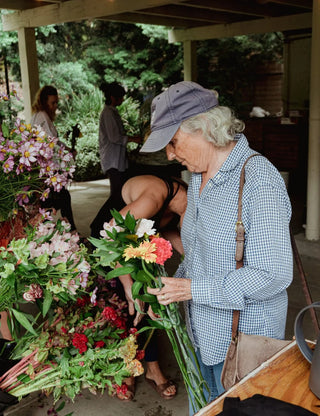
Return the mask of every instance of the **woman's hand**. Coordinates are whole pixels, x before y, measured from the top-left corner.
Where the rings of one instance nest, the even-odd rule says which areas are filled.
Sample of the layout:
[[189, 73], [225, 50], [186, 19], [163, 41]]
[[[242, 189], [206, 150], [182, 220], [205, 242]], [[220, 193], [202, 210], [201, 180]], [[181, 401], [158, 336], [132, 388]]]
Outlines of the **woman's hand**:
[[[128, 303], [128, 307], [129, 315], [133, 315], [136, 313], [133, 323], [134, 326], [137, 326], [142, 319], [144, 315], [143, 310], [144, 312], [144, 302], [138, 299], [134, 300], [132, 296], [132, 289], [133, 281], [130, 275], [128, 274], [126, 275], [119, 276], [119, 280], [120, 280], [123, 286], [126, 299]], [[136, 302], [139, 309], [139, 310], [136, 311], [135, 306], [135, 302]], [[141, 312], [138, 311], [140, 310]]]
[[186, 279], [167, 277], [162, 277], [161, 280], [164, 286], [160, 289], [156, 288], [148, 288], [148, 293], [152, 294], [157, 296], [158, 302], [163, 305], [167, 305], [173, 302], [178, 302], [192, 299], [191, 286], [191, 279]]

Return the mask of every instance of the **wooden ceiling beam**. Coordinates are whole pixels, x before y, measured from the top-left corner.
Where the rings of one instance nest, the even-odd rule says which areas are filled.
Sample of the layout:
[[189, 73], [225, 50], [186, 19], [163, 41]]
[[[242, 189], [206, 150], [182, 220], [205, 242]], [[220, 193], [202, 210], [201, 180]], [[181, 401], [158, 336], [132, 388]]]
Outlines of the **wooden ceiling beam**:
[[[184, 5], [173, 5], [169, 4], [171, 5], [165, 6], [138, 10], [139, 13], [144, 13], [148, 15], [153, 15], [167, 17], [176, 17], [193, 20], [206, 21], [213, 23], [229, 23], [235, 21], [241, 20], [241, 16], [236, 13], [228, 13], [217, 11], [199, 8], [188, 7]], [[242, 18], [246, 17], [244, 14]]]
[[203, 21], [195, 20], [191, 20], [181, 19], [177, 17], [176, 18], [156, 16], [149, 15], [137, 13], [126, 13], [115, 15], [99, 17], [99, 20], [114, 21], [125, 23], [140, 23], [157, 25], [161, 25], [170, 28], [185, 28], [198, 27], [207, 25], [207, 22]]
[[259, 19], [248, 21], [237, 22], [232, 24], [204, 26], [200, 28], [194, 28], [183, 30], [169, 30], [169, 41], [170, 43], [194, 40], [216, 39], [256, 33], [264, 33], [280, 31], [304, 29], [308, 29], [312, 27], [312, 13], [304, 13], [297, 15], [291, 16], [277, 17], [265, 19]]
[[16, 10], [22, 10], [34, 8], [42, 6], [47, 4], [49, 3], [44, 2], [40, 2], [36, 0], [1, 0], [0, 5], [1, 9]]
[[[71, 0], [58, 3], [17, 12], [10, 14], [4, 15], [2, 19], [4, 31], [16, 30], [22, 27], [35, 27], [44, 26], [52, 24], [59, 24], [67, 22], [98, 18], [102, 16], [109, 16], [138, 10], [146, 7], [146, 0], [133, 0], [135, 1], [121, 0], [114, 1], [108, 0]], [[172, 0], [148, 0], [148, 6], [155, 7], [170, 4]]]
[[313, 6], [313, 0], [256, 0], [257, 2], [262, 4], [271, 3], [275, 3], [284, 5], [289, 6], [295, 6], [301, 8], [305, 8], [311, 10], [312, 10]]
[[[189, 0], [184, 5], [195, 8], [203, 7], [209, 10], [214, 10], [222, 12], [235, 13], [252, 16], [261, 17], [272, 17], [280, 15], [284, 15], [288, 14], [288, 8], [281, 4], [281, 0], [274, 2], [258, 3], [251, 1], [250, 3], [246, 2], [241, 2], [238, 0], [227, 0], [229, 1], [221, 0]], [[299, 13], [299, 8], [296, 9], [297, 13]], [[288, 0], [282, 0], [283, 1], [290, 1]], [[294, 12], [294, 7], [292, 11]], [[277, 3], [279, 4], [272, 4]]]

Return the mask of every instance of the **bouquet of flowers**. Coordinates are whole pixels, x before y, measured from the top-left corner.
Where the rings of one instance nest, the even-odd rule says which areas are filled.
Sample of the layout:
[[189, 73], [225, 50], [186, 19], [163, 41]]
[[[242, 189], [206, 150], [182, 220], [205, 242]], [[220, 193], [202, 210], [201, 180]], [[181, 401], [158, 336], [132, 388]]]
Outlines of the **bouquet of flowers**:
[[25, 395], [35, 391], [41, 390], [48, 395], [53, 394], [55, 403], [64, 394], [73, 400], [80, 393], [83, 388], [87, 388], [94, 394], [108, 390], [110, 394], [121, 391], [125, 391], [126, 385], [122, 382], [123, 378], [130, 376], [140, 376], [143, 372], [143, 367], [138, 359], [141, 354], [137, 349], [136, 339], [137, 335], [136, 329], [126, 330], [126, 316], [124, 312], [125, 303], [118, 298], [116, 294], [106, 290], [96, 293], [97, 298], [92, 299], [88, 296], [84, 296], [72, 304], [68, 304], [64, 308], [58, 307], [51, 323], [45, 321], [41, 333], [37, 336], [28, 334], [21, 339], [17, 345], [13, 358], [22, 358], [19, 362], [0, 378], [0, 389], [20, 398]]
[[188, 336], [184, 322], [181, 318], [177, 303], [172, 303], [167, 306], [159, 305], [156, 296], [147, 293], [147, 287], [162, 288], [161, 276], [165, 276], [164, 263], [172, 254], [172, 248], [170, 242], [160, 237], [153, 228], [153, 221], [145, 219], [136, 220], [129, 212], [124, 219], [118, 211], [112, 210], [115, 225], [104, 223], [104, 229], [101, 233], [102, 239], [90, 238], [90, 241], [96, 248], [93, 254], [98, 264], [104, 267], [108, 267], [112, 269], [106, 276], [106, 280], [123, 275], [130, 274], [133, 280], [132, 293], [134, 299], [139, 299], [151, 305], [153, 312], [159, 315], [159, 319], [155, 321], [148, 320], [151, 328], [165, 329], [171, 343], [189, 395], [195, 399], [195, 412], [207, 405], [203, 390], [205, 383], [200, 372], [196, 356], [191, 342]]
[[[66, 151], [63, 145], [57, 145], [58, 138], [47, 137], [45, 131], [27, 125], [17, 118], [12, 127], [10, 121], [3, 121], [0, 128], [0, 221], [5, 221], [10, 217], [17, 214], [18, 209], [22, 208], [31, 203], [38, 198], [44, 200], [48, 198], [51, 189], [59, 191], [70, 183], [75, 168], [72, 154]], [[4, 95], [0, 95], [0, 104], [10, 102], [10, 97]]]
[[33, 227], [29, 225], [19, 239], [14, 239], [7, 244], [3, 244], [0, 248], [0, 311], [9, 311], [10, 320], [9, 327], [13, 336], [18, 340], [17, 321], [28, 331], [36, 335], [37, 333], [33, 326], [36, 321], [33, 317], [20, 311], [20, 305], [24, 303], [36, 303], [44, 318], [50, 309], [59, 304], [65, 304], [71, 300], [75, 301], [80, 294], [87, 293], [94, 279], [94, 274], [89, 263], [89, 257], [88, 250], [83, 244], [79, 244], [79, 234], [71, 234], [69, 224], [61, 220], [54, 223], [48, 212], [40, 211], [37, 224]]

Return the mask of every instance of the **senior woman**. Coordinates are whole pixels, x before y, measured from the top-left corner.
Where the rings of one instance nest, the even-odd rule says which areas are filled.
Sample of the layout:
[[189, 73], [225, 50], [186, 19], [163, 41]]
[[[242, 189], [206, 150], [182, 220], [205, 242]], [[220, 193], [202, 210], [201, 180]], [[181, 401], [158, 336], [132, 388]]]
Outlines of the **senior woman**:
[[189, 335], [194, 345], [202, 373], [210, 389], [209, 402], [224, 391], [220, 379], [223, 365], [231, 336], [233, 310], [240, 310], [239, 330], [245, 333], [263, 335], [280, 339], [284, 338], [287, 309], [287, 296], [286, 289], [291, 283], [293, 270], [289, 228], [291, 205], [284, 182], [276, 168], [263, 156], [254, 157], [246, 164], [243, 197], [242, 218], [246, 233], [243, 268], [236, 270], [235, 251], [235, 226], [237, 219], [239, 180], [241, 168], [250, 155], [254, 153], [243, 133], [244, 123], [234, 117], [230, 109], [219, 105], [215, 93], [192, 82], [181, 82], [171, 86], [152, 101], [151, 133], [141, 150], [143, 152], [154, 152], [166, 146], [168, 160], [176, 159], [192, 173], [189, 185], [187, 208], [182, 226], [181, 235], [185, 256], [174, 277], [162, 277], [164, 285], [161, 290], [149, 288], [149, 293], [156, 295], [160, 304], [167, 305], [173, 302], [185, 301], [185, 314]]

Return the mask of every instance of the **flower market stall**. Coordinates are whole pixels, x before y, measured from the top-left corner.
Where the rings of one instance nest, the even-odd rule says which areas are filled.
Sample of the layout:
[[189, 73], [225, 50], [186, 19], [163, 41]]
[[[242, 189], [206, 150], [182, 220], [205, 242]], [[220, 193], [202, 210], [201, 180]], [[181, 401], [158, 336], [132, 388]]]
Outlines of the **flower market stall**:
[[[0, 329], [2, 333], [6, 323], [13, 340], [14, 348], [10, 355], [12, 366], [5, 372], [0, 372], [0, 390], [20, 399], [32, 392], [41, 391], [48, 395], [52, 393], [55, 403], [62, 395], [74, 400], [84, 387], [94, 394], [106, 392], [112, 395], [121, 392], [125, 393], [127, 387], [123, 380], [127, 377], [141, 375], [144, 371], [141, 362], [144, 353], [138, 349], [138, 335], [144, 331], [165, 330], [170, 341], [188, 393], [194, 397], [195, 412], [207, 405], [203, 392], [204, 382], [198, 368], [197, 361], [177, 305], [162, 306], [158, 304], [156, 297], [147, 293], [147, 287], [161, 287], [161, 276], [167, 276], [164, 267], [165, 262], [172, 254], [171, 244], [159, 236], [153, 226], [153, 221], [143, 219], [137, 220], [128, 213], [124, 218], [115, 210], [112, 225], [106, 223], [100, 239], [90, 239], [90, 245], [84, 245], [77, 234], [64, 219], [54, 220], [50, 212], [41, 208], [41, 201], [47, 198], [51, 190], [58, 191], [71, 182], [74, 168], [72, 155], [62, 147], [57, 145], [57, 139], [46, 136], [42, 130], [33, 128], [17, 119], [13, 121], [2, 120], [0, 139], [0, 185], [2, 189], [0, 199], [0, 311], [7, 318], [2, 320]], [[132, 293], [134, 299], [139, 299], [149, 305], [157, 316], [156, 320], [146, 319], [144, 327], [138, 331], [128, 326], [127, 304], [116, 294], [113, 283], [114, 279], [125, 274], [130, 274], [133, 280]], [[26, 313], [24, 305], [34, 305], [36, 313]], [[2, 101], [8, 101], [10, 97], [3, 96]]]
[[[54, 221], [49, 211], [40, 208], [42, 200], [46, 200], [51, 190], [58, 191], [71, 182], [74, 167], [72, 155], [62, 145], [57, 146], [57, 138], [48, 137], [41, 129], [36, 129], [1, 112], [0, 153], [0, 311], [8, 320], [1, 320], [1, 332], [11, 335], [16, 345], [10, 358], [17, 364], [1, 375], [0, 389], [20, 398], [33, 391], [43, 391], [53, 394], [56, 401], [63, 393], [73, 399], [85, 386], [93, 391], [108, 389], [111, 393], [122, 387], [122, 379], [130, 375], [140, 375], [144, 370], [136, 358], [137, 348], [135, 330], [126, 329], [125, 306], [99, 277], [99, 267], [92, 262], [88, 248], [80, 242], [79, 234], [70, 232], [70, 225], [63, 220]], [[36, 310], [36, 314], [25, 313], [24, 306], [32, 303]], [[1, 105], [8, 103], [14, 94], [10, 96], [1, 96]]]

